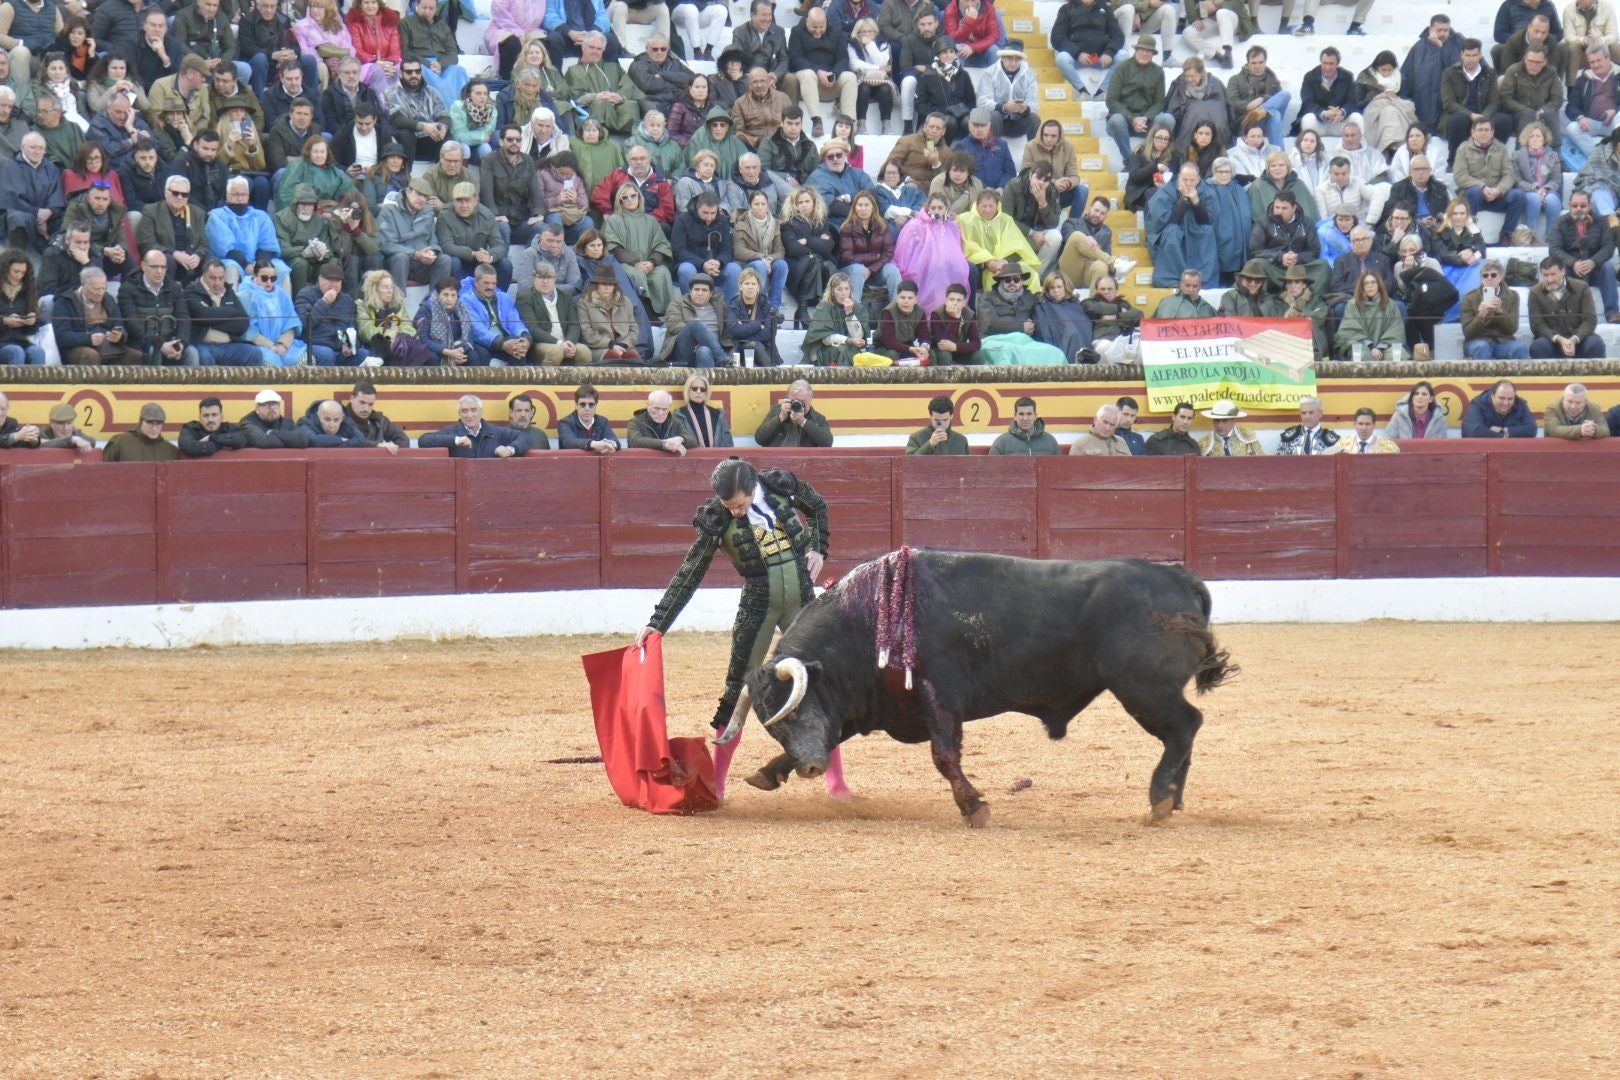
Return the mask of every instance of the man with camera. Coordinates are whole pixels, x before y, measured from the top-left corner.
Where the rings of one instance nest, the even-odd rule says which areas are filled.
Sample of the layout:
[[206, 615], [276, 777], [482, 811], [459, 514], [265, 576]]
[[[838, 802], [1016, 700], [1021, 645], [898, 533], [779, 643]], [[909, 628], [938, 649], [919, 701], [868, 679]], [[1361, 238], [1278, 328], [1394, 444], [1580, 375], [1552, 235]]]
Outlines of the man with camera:
[[937, 395], [928, 404], [930, 423], [910, 436], [906, 448], [906, 455], [969, 455], [969, 445], [965, 436], [953, 430], [954, 406], [952, 399], [947, 395]]
[[762, 420], [755, 433], [756, 443], [761, 446], [782, 447], [830, 447], [833, 443], [833, 436], [826, 417], [813, 408], [813, 388], [803, 379], [792, 382], [785, 398]]

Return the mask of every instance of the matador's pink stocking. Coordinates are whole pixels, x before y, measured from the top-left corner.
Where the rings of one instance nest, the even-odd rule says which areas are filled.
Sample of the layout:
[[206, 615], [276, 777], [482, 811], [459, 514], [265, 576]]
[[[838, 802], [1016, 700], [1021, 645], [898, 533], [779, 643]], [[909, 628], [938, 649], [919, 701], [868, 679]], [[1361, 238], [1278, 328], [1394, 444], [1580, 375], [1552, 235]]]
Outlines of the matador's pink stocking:
[[830, 753], [828, 768], [825, 774], [825, 779], [827, 790], [830, 796], [836, 798], [851, 798], [854, 794], [845, 781], [842, 763], [841, 746], [835, 746]]
[[724, 802], [726, 782], [730, 764], [743, 736], [740, 730], [736, 737], [727, 743], [713, 745], [715, 780], [714, 789], [717, 800]]

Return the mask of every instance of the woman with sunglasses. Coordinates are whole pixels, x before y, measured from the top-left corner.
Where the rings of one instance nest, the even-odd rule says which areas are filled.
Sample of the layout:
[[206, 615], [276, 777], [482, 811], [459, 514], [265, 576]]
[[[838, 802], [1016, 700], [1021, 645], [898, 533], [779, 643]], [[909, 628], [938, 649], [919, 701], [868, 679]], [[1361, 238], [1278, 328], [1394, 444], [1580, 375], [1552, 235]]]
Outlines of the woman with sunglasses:
[[683, 405], [675, 412], [676, 420], [684, 420], [695, 434], [701, 448], [730, 448], [734, 445], [732, 432], [725, 413], [719, 408], [710, 404], [710, 385], [707, 375], [695, 372], [686, 379], [683, 390]]
[[243, 340], [257, 347], [263, 366], [292, 367], [305, 363], [307, 350], [301, 337], [303, 323], [288, 292], [279, 287], [280, 274], [276, 265], [267, 259], [254, 262], [238, 287], [237, 294], [249, 317], [249, 324]]
[[674, 285], [669, 265], [675, 260], [673, 250], [660, 225], [645, 209], [641, 191], [634, 183], [626, 182], [619, 185], [615, 195], [614, 211], [604, 219], [602, 234], [608, 249], [616, 256], [655, 316], [661, 317], [672, 302]]

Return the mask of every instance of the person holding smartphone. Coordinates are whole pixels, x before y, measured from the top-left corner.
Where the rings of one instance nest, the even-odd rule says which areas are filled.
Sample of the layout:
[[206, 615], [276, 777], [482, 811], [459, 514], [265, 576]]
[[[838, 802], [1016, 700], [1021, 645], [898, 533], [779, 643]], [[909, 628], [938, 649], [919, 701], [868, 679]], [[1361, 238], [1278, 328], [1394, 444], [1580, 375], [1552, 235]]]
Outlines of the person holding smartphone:
[[937, 395], [928, 404], [929, 424], [910, 436], [906, 449], [907, 455], [965, 456], [971, 452], [966, 437], [952, 429], [955, 407], [950, 395]]
[[1516, 339], [1520, 320], [1520, 304], [1518, 294], [1504, 285], [1502, 264], [1496, 258], [1488, 258], [1480, 265], [1480, 286], [1463, 296], [1461, 307], [1461, 323], [1464, 335], [1464, 351], [1468, 359], [1529, 359], [1528, 343]]

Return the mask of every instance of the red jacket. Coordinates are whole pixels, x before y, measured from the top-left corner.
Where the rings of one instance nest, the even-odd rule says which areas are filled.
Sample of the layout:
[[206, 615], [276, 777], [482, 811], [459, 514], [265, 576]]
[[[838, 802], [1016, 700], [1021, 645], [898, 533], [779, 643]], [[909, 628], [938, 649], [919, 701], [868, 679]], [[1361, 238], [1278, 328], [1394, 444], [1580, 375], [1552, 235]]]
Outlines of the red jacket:
[[364, 63], [370, 63], [382, 60], [398, 64], [401, 60], [401, 44], [398, 14], [385, 5], [380, 8], [375, 28], [367, 22], [363, 12], [357, 6], [351, 9], [346, 19], [356, 57]]
[[1001, 25], [991, 0], [982, 0], [979, 16], [972, 21], [965, 21], [960, 13], [959, 0], [951, 0], [944, 14], [945, 33], [959, 44], [965, 42], [970, 44], [974, 55], [984, 52], [990, 46], [998, 44], [1001, 36]]
[[644, 208], [649, 215], [665, 226], [672, 225], [675, 215], [675, 202], [671, 184], [654, 170], [651, 178], [645, 183], [638, 182], [629, 173], [626, 167], [619, 167], [609, 174], [591, 193], [591, 206], [603, 219], [614, 210], [614, 198], [620, 185], [626, 183], [634, 184], [642, 191]]
[[978, 350], [982, 344], [975, 311], [970, 307], [964, 307], [962, 316], [955, 319], [949, 317], [942, 306], [930, 314], [927, 323], [927, 334], [930, 341], [951, 340], [958, 346], [957, 357], [965, 356]]
[[851, 214], [839, 231], [839, 264], [845, 266], [858, 263], [875, 274], [892, 260], [894, 242], [886, 222], [874, 214], [873, 228], [869, 231], [861, 227]]

